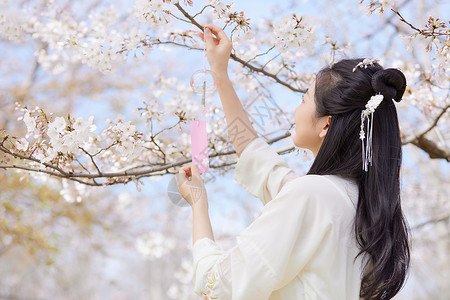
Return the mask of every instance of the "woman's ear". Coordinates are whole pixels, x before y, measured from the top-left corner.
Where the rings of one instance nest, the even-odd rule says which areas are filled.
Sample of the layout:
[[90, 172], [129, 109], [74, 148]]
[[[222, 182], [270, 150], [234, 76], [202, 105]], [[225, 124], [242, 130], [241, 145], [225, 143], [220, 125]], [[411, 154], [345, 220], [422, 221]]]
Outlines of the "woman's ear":
[[328, 117], [323, 117], [323, 121], [321, 125], [322, 127], [320, 132], [319, 135], [320, 138], [324, 138], [326, 136], [327, 132], [328, 129], [331, 121], [331, 116], [326, 116]]

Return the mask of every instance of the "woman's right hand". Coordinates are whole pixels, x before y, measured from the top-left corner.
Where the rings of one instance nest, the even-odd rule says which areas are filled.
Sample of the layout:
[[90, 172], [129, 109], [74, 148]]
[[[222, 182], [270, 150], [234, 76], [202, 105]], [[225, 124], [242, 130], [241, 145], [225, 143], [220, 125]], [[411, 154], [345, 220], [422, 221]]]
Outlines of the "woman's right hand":
[[197, 34], [205, 43], [204, 37], [204, 33], [206, 40], [206, 49], [208, 61], [210, 65], [212, 71], [218, 75], [223, 74], [227, 74], [228, 63], [232, 48], [232, 44], [230, 40], [225, 33], [220, 27], [210, 24], [207, 25], [201, 24], [205, 29], [205, 33], [199, 31]]

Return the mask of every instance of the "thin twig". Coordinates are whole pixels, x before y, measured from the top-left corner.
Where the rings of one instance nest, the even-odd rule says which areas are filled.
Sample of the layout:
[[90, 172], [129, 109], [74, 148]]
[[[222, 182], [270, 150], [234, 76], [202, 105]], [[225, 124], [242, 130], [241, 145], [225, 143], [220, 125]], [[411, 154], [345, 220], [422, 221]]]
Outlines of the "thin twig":
[[202, 10], [198, 13], [193, 15], [192, 18], [194, 18], [203, 13], [203, 12], [207, 7], [211, 7], [213, 8], [215, 7], [209, 4], [205, 6], [204, 6]]
[[96, 169], [99, 175], [100, 175], [101, 177], [102, 173], [99, 168], [95, 161], [93, 156], [83, 148], [82, 147], [78, 147], [87, 155], [88, 155], [92, 163]]
[[411, 143], [415, 140], [417, 140], [423, 137], [429, 132], [436, 127], [441, 117], [449, 110], [450, 106], [450, 105], [445, 106], [447, 107], [442, 108], [442, 111], [438, 114], [434, 120], [434, 121], [426, 130], [412, 138], [408, 139], [404, 142], [403, 143], [404, 145], [410, 143]]
[[[273, 78], [276, 82], [286, 87], [295, 92], [305, 93], [307, 91], [305, 90], [296, 88], [286, 82], [282, 80], [277, 76], [264, 70], [264, 69], [256, 67], [240, 58], [235, 55], [236, 54], [231, 53], [230, 56], [233, 60], [252, 70], [252, 71], [260, 73], [268, 77], [269, 77]], [[189, 19], [192, 23], [193, 24], [203, 31], [203, 27], [188, 13], [178, 4], [180, 3], [176, 3], [175, 6], [182, 12], [185, 17]]]
[[266, 52], [255, 55], [254, 57], [246, 61], [246, 63], [248, 63], [253, 60], [254, 60], [258, 57], [268, 54], [269, 52], [275, 48], [275, 46], [273, 46], [266, 51]]

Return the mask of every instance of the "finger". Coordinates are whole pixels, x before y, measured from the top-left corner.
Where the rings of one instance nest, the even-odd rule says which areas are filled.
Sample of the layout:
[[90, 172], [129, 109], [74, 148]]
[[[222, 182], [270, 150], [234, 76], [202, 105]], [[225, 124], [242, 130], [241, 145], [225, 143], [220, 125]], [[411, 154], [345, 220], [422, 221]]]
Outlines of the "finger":
[[204, 40], [204, 33], [200, 32], [196, 32], [196, 35], [202, 39], [203, 42]]
[[218, 38], [220, 40], [224, 39], [228, 39], [228, 38], [224, 31], [218, 26], [211, 24], [206, 25], [206, 27], [210, 29], [211, 32], [215, 34]]
[[203, 38], [204, 38], [206, 34], [205, 30], [207, 29], [205, 28], [208, 28], [215, 43], [218, 44], [218, 43], [220, 39], [216, 38], [216, 34], [212, 34], [214, 33], [212, 32], [210, 27], [208, 26], [210, 25], [201, 24], [199, 24], [203, 26], [203, 32], [199, 32], [198, 35], [200, 36], [201, 34]]
[[191, 169], [192, 173], [193, 176], [197, 176], [200, 177], [199, 169], [198, 168], [197, 164], [192, 164], [192, 165]]
[[206, 46], [207, 48], [212, 49], [216, 46], [215, 45], [214, 39], [211, 32], [207, 26], [205, 29]]
[[185, 177], [190, 177], [192, 172], [191, 173], [191, 169], [190, 165], [186, 165], [188, 166], [184, 166], [179, 169], [179, 173], [181, 173], [185, 175]]
[[180, 172], [188, 173], [187, 172], [189, 171], [190, 167], [188, 166], [184, 166], [180, 168], [179, 171]]

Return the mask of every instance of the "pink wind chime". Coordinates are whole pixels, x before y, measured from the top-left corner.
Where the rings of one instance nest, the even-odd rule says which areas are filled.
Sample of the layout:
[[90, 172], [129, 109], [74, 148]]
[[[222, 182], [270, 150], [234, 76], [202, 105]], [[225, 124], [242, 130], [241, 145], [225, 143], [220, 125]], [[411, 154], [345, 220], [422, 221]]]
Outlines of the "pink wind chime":
[[209, 170], [209, 162], [208, 143], [206, 127], [206, 121], [204, 115], [206, 108], [206, 96], [215, 92], [217, 84], [214, 72], [206, 69], [206, 36], [204, 31], [203, 67], [204, 68], [193, 73], [190, 80], [190, 85], [195, 93], [202, 95], [202, 101], [203, 107], [197, 119], [190, 122], [191, 144], [192, 163], [198, 165], [200, 174], [207, 173]]

